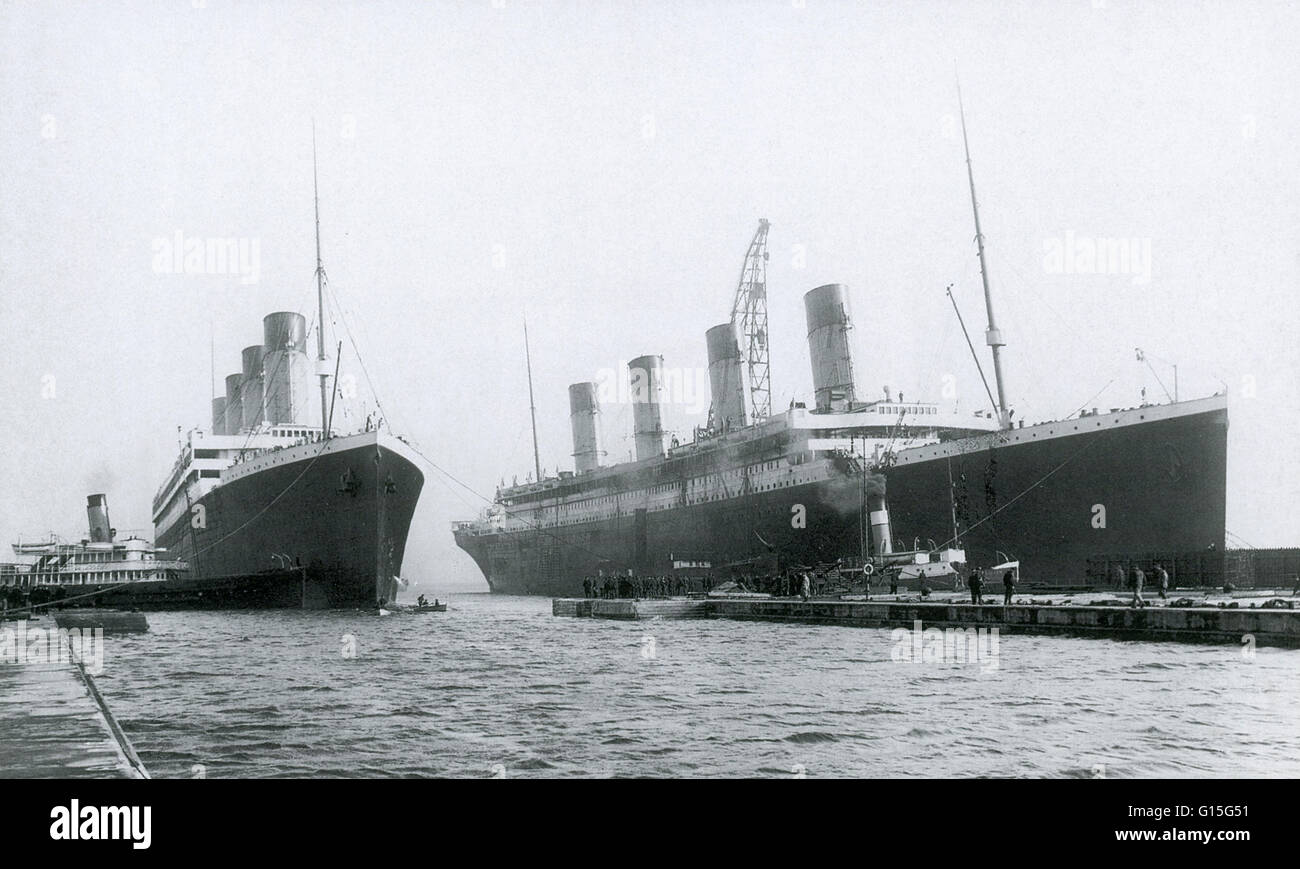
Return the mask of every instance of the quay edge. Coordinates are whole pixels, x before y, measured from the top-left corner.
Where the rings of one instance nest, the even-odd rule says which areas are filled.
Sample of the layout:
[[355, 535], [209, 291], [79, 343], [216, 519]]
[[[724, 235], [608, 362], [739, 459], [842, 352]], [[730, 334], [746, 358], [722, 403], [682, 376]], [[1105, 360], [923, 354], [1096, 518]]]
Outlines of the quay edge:
[[713, 618], [871, 627], [912, 628], [918, 621], [928, 628], [996, 628], [1007, 633], [1042, 634], [1098, 638], [1300, 648], [1300, 610], [1255, 608], [1079, 606], [1014, 603], [1010, 606], [933, 603], [812, 600], [768, 600], [714, 598], [687, 600], [591, 600], [555, 599], [552, 615], [630, 620], [658, 618]]

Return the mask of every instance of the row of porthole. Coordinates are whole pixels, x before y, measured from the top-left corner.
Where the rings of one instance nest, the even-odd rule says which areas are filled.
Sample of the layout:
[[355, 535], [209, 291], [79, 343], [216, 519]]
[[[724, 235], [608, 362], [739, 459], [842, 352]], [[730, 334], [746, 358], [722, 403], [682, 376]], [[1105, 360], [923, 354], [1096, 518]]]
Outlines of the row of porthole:
[[[605, 518], [613, 518], [613, 514], [601, 516], [590, 516], [574, 519], [567, 519], [551, 523], [547, 527], [551, 527], [578, 524]], [[768, 491], [802, 484], [809, 481], [801, 478], [770, 485], [757, 487], [756, 491]], [[688, 500], [687, 505], [689, 506], [702, 503], [721, 500], [725, 497], [735, 497], [730, 495], [713, 495], [707, 498]], [[674, 508], [675, 504], [661, 504], [649, 507], [650, 511], [659, 511]], [[621, 512], [617, 516], [629, 515]]]
[[[651, 494], [662, 492], [677, 488], [677, 484], [654, 486], [648, 492]], [[749, 469], [733, 469], [714, 476], [738, 476], [747, 471]], [[596, 500], [596, 503], [605, 503], [616, 498], [614, 496], [605, 496]], [[780, 462], [770, 462], [764, 464], [763, 469], [772, 469]], [[808, 463], [802, 459], [796, 464], [803, 464]]]
[[280, 464], [286, 461], [282, 458], [277, 458], [263, 465], [252, 465], [242, 470], [242, 472], [231, 476], [231, 480], [236, 479], [246, 474], [261, 470], [274, 464]]

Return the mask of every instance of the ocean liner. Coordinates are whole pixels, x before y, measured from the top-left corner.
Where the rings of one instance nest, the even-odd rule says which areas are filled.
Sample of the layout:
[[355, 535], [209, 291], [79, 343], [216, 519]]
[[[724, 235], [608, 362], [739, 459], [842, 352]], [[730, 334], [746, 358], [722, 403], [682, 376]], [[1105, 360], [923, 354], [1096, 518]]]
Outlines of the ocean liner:
[[[360, 431], [337, 433], [333, 421], [338, 369], [328, 361], [323, 331], [325, 274], [321, 258], [319, 204], [316, 208], [317, 354], [318, 404], [312, 388], [306, 319], [297, 312], [274, 312], [263, 318], [263, 341], [243, 349], [241, 370], [225, 378], [225, 396], [213, 398], [211, 427], [189, 431], [172, 469], [152, 501], [156, 543], [190, 565], [187, 579], [150, 592], [147, 603], [192, 607], [373, 607], [396, 599], [409, 526], [423, 483], [416, 452], [401, 438], [388, 432], [385, 420], [368, 418]], [[319, 410], [319, 426], [309, 422]]]
[[666, 445], [661, 419], [662, 357], [646, 355], [629, 363], [635, 446], [634, 460], [602, 467], [597, 384], [580, 382], [569, 387], [575, 470], [531, 481], [498, 489], [494, 502], [476, 519], [453, 523], [455, 542], [474, 559], [493, 593], [579, 595], [585, 577], [615, 573], [661, 574], [705, 569], [719, 576], [764, 565], [862, 565], [900, 550], [936, 553], [963, 548], [972, 567], [1018, 560], [1023, 578], [1033, 584], [1082, 586], [1105, 583], [1112, 560], [1159, 558], [1172, 565], [1213, 573], [1214, 553], [1221, 558], [1225, 537], [1227, 408], [1224, 395], [1121, 409], [1082, 409], [1066, 419], [1029, 425], [1014, 420], [1004, 392], [1001, 350], [1005, 343], [995, 321], [963, 114], [962, 127], [996, 392], [988, 387], [989, 410], [962, 413], [950, 402], [904, 402], [902, 395], [864, 401], [854, 381], [845, 286], [832, 283], [804, 295], [815, 402], [771, 413], [767, 345], [766, 221], [761, 222], [744, 260], [730, 321], [706, 332], [712, 406], [708, 424], [688, 443]]

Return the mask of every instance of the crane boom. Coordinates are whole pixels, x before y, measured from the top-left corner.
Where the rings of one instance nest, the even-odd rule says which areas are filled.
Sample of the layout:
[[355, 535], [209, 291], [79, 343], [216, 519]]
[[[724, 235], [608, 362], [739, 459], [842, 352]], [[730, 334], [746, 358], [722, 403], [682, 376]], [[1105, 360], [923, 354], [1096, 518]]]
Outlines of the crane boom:
[[753, 424], [767, 419], [771, 413], [769, 347], [768, 342], [768, 317], [766, 299], [767, 238], [770, 224], [766, 219], [760, 219], [758, 227], [750, 243], [743, 263], [732, 309], [732, 324], [741, 343], [748, 383], [749, 422]]

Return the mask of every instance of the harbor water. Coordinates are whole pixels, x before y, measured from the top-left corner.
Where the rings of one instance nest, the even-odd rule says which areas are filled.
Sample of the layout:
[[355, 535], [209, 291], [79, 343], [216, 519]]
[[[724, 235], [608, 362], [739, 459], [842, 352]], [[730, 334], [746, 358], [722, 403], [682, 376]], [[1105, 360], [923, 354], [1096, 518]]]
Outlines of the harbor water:
[[150, 633], [110, 638], [98, 685], [153, 777], [369, 776], [532, 777], [1163, 777], [1300, 777], [1300, 650], [1009, 635], [984, 639], [982, 660], [908, 660], [923, 643], [889, 629], [707, 620], [627, 622], [553, 618], [548, 598], [453, 594], [448, 613], [378, 615], [359, 611], [275, 611], [150, 613]]

